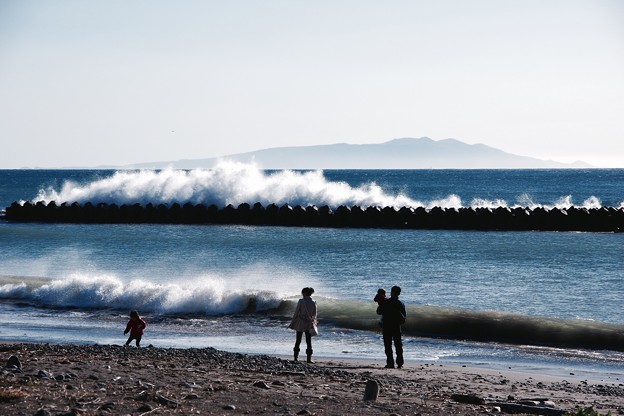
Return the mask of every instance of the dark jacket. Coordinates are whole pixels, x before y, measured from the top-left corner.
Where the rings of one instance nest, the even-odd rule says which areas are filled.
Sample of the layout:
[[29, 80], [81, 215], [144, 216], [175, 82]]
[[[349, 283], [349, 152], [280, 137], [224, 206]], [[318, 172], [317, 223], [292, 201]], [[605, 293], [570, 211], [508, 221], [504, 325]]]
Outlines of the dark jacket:
[[405, 305], [396, 297], [391, 297], [391, 298], [381, 303], [377, 309], [377, 314], [382, 315], [383, 317], [383, 323], [384, 327], [397, 327], [405, 323], [406, 316], [406, 312]]

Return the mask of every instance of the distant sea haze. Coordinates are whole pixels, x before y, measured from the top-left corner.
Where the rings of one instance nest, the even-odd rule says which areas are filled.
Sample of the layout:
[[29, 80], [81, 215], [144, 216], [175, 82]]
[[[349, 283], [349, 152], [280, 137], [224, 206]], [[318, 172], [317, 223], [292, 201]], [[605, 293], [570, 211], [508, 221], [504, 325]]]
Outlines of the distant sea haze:
[[103, 168], [134, 169], [138, 168], [153, 169], [176, 168], [180, 169], [211, 168], [217, 165], [219, 161], [224, 159], [246, 163], [253, 163], [263, 169], [519, 169], [552, 168], [587, 168], [592, 166], [584, 162], [564, 163], [511, 154], [482, 144], [471, 145], [455, 139], [448, 139], [436, 141], [426, 137], [396, 139], [377, 144], [341, 144], [269, 148], [250, 152], [202, 159], [192, 159], [138, 163], [122, 166], [99, 166]]

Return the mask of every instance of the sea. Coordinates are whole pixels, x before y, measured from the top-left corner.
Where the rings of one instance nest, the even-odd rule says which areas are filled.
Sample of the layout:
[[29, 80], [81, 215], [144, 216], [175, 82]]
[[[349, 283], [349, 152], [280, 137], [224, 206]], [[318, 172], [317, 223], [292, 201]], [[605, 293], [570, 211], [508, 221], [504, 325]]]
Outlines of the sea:
[[[225, 225], [21, 223], [7, 221], [0, 212], [0, 341], [123, 345], [129, 310], [138, 310], [148, 325], [141, 345], [169, 348], [213, 347], [233, 352], [291, 356], [295, 333], [287, 328], [303, 287], [313, 287], [319, 313], [319, 335], [313, 339], [314, 357], [331, 359], [364, 359], [386, 363], [374, 298], [378, 288], [400, 285], [408, 317], [403, 330], [406, 365], [433, 364], [467, 366], [617, 382], [624, 379], [624, 233], [366, 229]], [[179, 170], [0, 170], [0, 211], [15, 202], [97, 203], [212, 204], [222, 207], [247, 203], [305, 205], [403, 207], [528, 207], [615, 207], [624, 210], [624, 169], [479, 170], [263, 170], [254, 165], [223, 161], [211, 169]]]

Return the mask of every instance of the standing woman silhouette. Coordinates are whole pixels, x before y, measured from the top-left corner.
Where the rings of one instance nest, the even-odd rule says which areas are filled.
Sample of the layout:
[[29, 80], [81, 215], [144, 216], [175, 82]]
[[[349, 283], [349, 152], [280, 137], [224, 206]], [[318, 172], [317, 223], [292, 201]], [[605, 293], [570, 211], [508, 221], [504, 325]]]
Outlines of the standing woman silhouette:
[[291, 322], [289, 328], [296, 331], [296, 340], [294, 348], [294, 361], [298, 361], [300, 346], [302, 339], [302, 334], [305, 333], [306, 345], [307, 345], [306, 354], [308, 363], [313, 363], [311, 358], [313, 354], [310, 329], [317, 324], [317, 309], [316, 302], [310, 297], [314, 293], [314, 289], [310, 287], [306, 287], [302, 289], [303, 298], [299, 300]]

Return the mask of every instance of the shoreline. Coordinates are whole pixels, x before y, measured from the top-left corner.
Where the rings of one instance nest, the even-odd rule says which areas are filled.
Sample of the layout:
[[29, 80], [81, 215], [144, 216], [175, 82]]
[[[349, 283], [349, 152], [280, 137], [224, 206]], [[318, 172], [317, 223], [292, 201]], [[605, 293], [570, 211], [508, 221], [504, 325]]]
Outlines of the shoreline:
[[[527, 377], [550, 377], [598, 383], [619, 382], [624, 379], [624, 367], [621, 367], [622, 354], [616, 353], [618, 357], [603, 357], [597, 360], [588, 355], [591, 351], [580, 350], [560, 351], [552, 351], [548, 348], [534, 347], [523, 356], [517, 354], [501, 353], [501, 349], [515, 349], [514, 345], [482, 343], [482, 349], [473, 355], [443, 356], [437, 357], [431, 356], [431, 350], [445, 350], [444, 340], [430, 339], [418, 339], [419, 343], [406, 347], [406, 363], [410, 365], [419, 365], [423, 364], [453, 368], [470, 368], [480, 372], [510, 372], [523, 374]], [[292, 359], [290, 352], [292, 340], [288, 337], [280, 348], [266, 348], [262, 337], [256, 340], [261, 343], [254, 346], [246, 341], [239, 344], [234, 340], [213, 339], [208, 336], [190, 340], [186, 339], [182, 342], [162, 342], [164, 333], [157, 335], [158, 339], [153, 339], [154, 334], [150, 333], [151, 342], [144, 342], [143, 348], [148, 345], [163, 349], [199, 349], [210, 346], [217, 349], [234, 353], [253, 355], [265, 355], [287, 360]], [[315, 349], [315, 359], [350, 363], [354, 362], [385, 365], [385, 357], [380, 339], [373, 354], [368, 351], [364, 353], [327, 349], [332, 343], [319, 342]], [[89, 346], [122, 346], [125, 340], [125, 336], [118, 340], [114, 340], [109, 337], [89, 341], [74, 339], [59, 340], [41, 339], [24, 340], [18, 337], [0, 338], [0, 345], [21, 343], [32, 344], [67, 344]], [[434, 341], [436, 345], [428, 345]]]
[[[288, 357], [234, 353], [208, 348], [160, 348], [151, 346], [140, 348], [103, 345], [20, 343], [0, 342], [0, 358], [3, 368], [0, 378], [0, 410], [13, 414], [178, 414], [376, 414], [383, 413], [433, 415], [443, 414], [474, 415], [516, 408], [522, 414], [559, 414], [588, 406], [601, 413], [624, 414], [624, 380], [604, 382], [492, 369], [414, 362], [408, 362], [403, 370], [382, 368], [385, 362], [355, 359], [315, 358], [316, 364], [294, 362]], [[378, 399], [363, 401], [366, 383], [373, 379], [380, 387]], [[11, 355], [18, 357], [21, 369], [6, 366]]]

